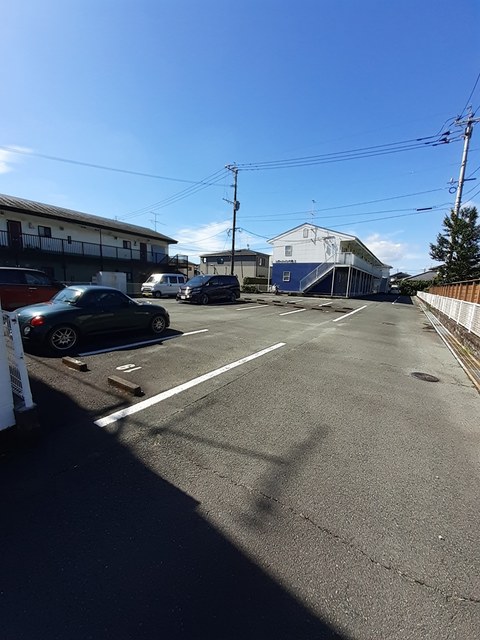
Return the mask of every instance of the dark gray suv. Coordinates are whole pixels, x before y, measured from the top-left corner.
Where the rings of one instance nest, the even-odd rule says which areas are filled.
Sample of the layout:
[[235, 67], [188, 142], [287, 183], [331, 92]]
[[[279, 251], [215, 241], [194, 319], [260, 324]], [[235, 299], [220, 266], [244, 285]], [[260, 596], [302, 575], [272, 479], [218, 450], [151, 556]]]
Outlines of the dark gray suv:
[[192, 278], [179, 288], [176, 298], [178, 301], [193, 302], [205, 305], [212, 301], [228, 301], [235, 302], [240, 296], [240, 287], [239, 282], [236, 276], [226, 275], [200, 275]]

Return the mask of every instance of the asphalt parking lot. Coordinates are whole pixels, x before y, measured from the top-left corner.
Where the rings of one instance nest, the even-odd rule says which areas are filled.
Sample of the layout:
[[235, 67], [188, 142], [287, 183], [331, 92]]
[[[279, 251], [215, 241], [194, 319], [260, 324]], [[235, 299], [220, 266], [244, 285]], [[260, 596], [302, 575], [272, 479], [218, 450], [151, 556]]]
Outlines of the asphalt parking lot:
[[[184, 305], [172, 300], [158, 301], [171, 312], [171, 328], [160, 338], [132, 335], [84, 344], [76, 356], [87, 364], [87, 372], [70, 369], [58, 358], [27, 354], [27, 363], [42, 425], [42, 438], [28, 449], [5, 449], [0, 458], [3, 505], [8, 517], [0, 535], [5, 554], [0, 613], [6, 639], [103, 638], [211, 638], [391, 640], [477, 639], [480, 622], [480, 571], [478, 490], [480, 451], [478, 393], [417, 305], [408, 298], [384, 296], [347, 300], [253, 296], [236, 304]], [[136, 397], [107, 384], [113, 374], [140, 385], [144, 395]]]
[[[29, 372], [43, 427], [50, 428], [64, 417], [62, 412], [56, 412], [50, 401], [41, 399], [50, 389], [56, 393], [61, 392], [82, 412], [92, 417], [99, 417], [167, 390], [270, 347], [287, 339], [294, 344], [297, 334], [302, 335], [305, 330], [315, 331], [320, 326], [334, 326], [338, 319], [372, 304], [373, 300], [354, 301], [257, 295], [245, 297], [236, 304], [226, 303], [204, 306], [180, 303], [171, 298], [150, 301], [165, 307], [171, 315], [171, 327], [160, 337], [125, 334], [118, 336], [96, 338], [82, 343], [72, 357], [86, 363], [88, 370], [81, 372], [66, 366], [61, 357], [32, 352], [26, 354]], [[115, 376], [141, 388], [141, 397], [110, 385], [108, 378]]]

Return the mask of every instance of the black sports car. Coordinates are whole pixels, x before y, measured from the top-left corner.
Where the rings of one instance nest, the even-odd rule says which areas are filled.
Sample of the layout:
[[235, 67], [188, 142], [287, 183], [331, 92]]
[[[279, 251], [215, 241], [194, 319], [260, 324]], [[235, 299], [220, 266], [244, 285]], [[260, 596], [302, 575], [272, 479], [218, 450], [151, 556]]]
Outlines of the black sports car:
[[83, 336], [128, 331], [149, 331], [155, 334], [161, 334], [170, 324], [169, 314], [163, 307], [147, 302], [137, 302], [115, 288], [92, 285], [74, 285], [59, 291], [50, 301], [20, 308], [17, 313], [22, 339], [25, 344], [38, 344], [47, 346], [56, 353], [66, 353], [72, 351]]

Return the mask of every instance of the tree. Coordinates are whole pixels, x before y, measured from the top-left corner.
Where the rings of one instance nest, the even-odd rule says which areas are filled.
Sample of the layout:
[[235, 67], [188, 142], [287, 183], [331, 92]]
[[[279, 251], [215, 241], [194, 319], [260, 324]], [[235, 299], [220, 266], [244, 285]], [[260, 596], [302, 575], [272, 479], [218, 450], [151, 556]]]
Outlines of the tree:
[[456, 282], [480, 277], [480, 228], [476, 207], [462, 207], [457, 216], [453, 210], [445, 217], [443, 223], [443, 232], [438, 234], [436, 244], [430, 244], [430, 255], [432, 259], [443, 263], [439, 270], [440, 279], [444, 282]]

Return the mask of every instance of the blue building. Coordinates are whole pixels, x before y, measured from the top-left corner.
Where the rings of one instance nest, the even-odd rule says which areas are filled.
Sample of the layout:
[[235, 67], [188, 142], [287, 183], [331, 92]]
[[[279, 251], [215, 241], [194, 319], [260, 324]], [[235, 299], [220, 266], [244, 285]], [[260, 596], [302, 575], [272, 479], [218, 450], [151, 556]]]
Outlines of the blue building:
[[305, 294], [318, 294], [342, 297], [351, 297], [387, 291], [390, 266], [385, 264], [378, 258], [356, 237], [307, 223], [304, 223], [267, 241], [273, 246], [271, 283], [283, 292]]

